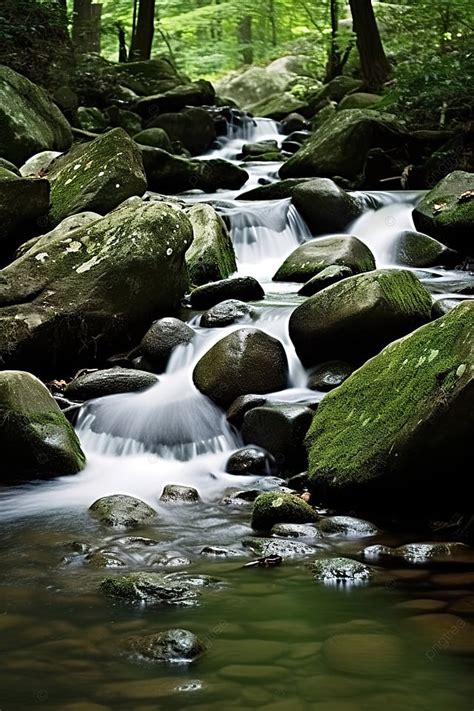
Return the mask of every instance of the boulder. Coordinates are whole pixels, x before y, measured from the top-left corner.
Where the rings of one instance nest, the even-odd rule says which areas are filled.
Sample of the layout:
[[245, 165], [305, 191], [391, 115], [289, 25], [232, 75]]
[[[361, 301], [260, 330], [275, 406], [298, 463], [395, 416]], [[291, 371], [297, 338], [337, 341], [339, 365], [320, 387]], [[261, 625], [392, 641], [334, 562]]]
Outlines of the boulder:
[[327, 392], [341, 385], [353, 372], [353, 368], [346, 361], [328, 361], [317, 366], [312, 372], [308, 380], [308, 388], [319, 391]]
[[143, 371], [119, 367], [112, 368], [84, 373], [75, 378], [66, 386], [64, 394], [68, 398], [75, 401], [83, 401], [106, 396], [124, 393], [136, 392], [150, 387], [158, 382], [158, 378], [154, 374]]
[[34, 155], [25, 162], [20, 168], [20, 174], [24, 177], [44, 177], [47, 173], [52, 163], [63, 154], [58, 151], [43, 151]]
[[244, 71], [235, 73], [224, 77], [216, 83], [216, 89], [219, 95], [227, 97], [232, 100], [239, 106], [245, 109], [254, 104], [273, 95], [285, 92], [288, 87], [289, 83], [294, 77], [293, 73], [268, 71], [264, 67], [252, 66]]
[[234, 299], [240, 300], [245, 302], [252, 301], [257, 301], [263, 299], [265, 295], [263, 289], [256, 279], [252, 277], [236, 277], [238, 278], [225, 279], [200, 286], [191, 292], [190, 300], [193, 308], [200, 309], [208, 309], [225, 300]]
[[309, 298], [292, 313], [289, 324], [290, 335], [299, 356], [305, 364], [309, 365], [332, 359], [343, 359], [352, 364], [359, 364], [377, 353], [390, 342], [407, 334], [431, 319], [431, 295], [411, 271], [386, 269], [370, 272], [345, 279]]
[[125, 601], [155, 606], [159, 605], [178, 606], [193, 606], [198, 604], [200, 595], [198, 588], [200, 579], [191, 578], [181, 575], [171, 574], [138, 572], [116, 577], [105, 578], [99, 588], [108, 596], [121, 599]]
[[367, 521], [349, 516], [329, 516], [331, 517], [322, 518], [318, 526], [320, 532], [326, 536], [332, 536], [342, 538], [359, 538], [372, 537], [378, 534], [378, 530], [374, 525]]
[[456, 252], [450, 249], [443, 244], [425, 234], [411, 230], [406, 230], [397, 235], [393, 248], [395, 251], [395, 259], [396, 263], [404, 266], [419, 268], [436, 266], [441, 265], [452, 267], [463, 260]]
[[129, 136], [133, 136], [142, 130], [142, 121], [140, 116], [133, 112], [114, 105], [106, 109], [105, 114], [112, 127], [118, 127], [124, 129]]
[[289, 159], [280, 169], [280, 176], [284, 178], [314, 176], [327, 177], [340, 176], [353, 181], [358, 179], [363, 173], [367, 155], [370, 149], [377, 147], [384, 148], [398, 148], [404, 145], [408, 135], [394, 117], [371, 110], [350, 109], [336, 114], [333, 120], [324, 122], [298, 152]]
[[295, 473], [306, 466], [306, 457], [303, 442], [312, 420], [313, 411], [304, 405], [296, 404], [269, 404], [254, 408], [247, 412], [243, 420], [242, 435], [245, 443], [259, 446], [270, 452], [276, 459], [281, 470]]
[[306, 282], [327, 268], [335, 265], [349, 267], [355, 275], [375, 269], [375, 261], [371, 251], [364, 243], [352, 235], [341, 234], [314, 239], [304, 243], [294, 250], [285, 261], [273, 277], [273, 281], [283, 281]]
[[277, 556], [284, 560], [287, 559], [301, 558], [312, 555], [316, 552], [314, 547], [300, 541], [296, 541], [285, 539], [252, 537], [242, 540], [243, 547], [250, 549], [252, 553], [260, 558], [265, 558]]
[[338, 105], [338, 110], [359, 109], [366, 109], [372, 107], [381, 101], [382, 97], [379, 95], [363, 92], [356, 92], [345, 96]]
[[473, 233], [474, 229], [474, 177], [472, 173], [461, 171], [454, 171], [441, 180], [430, 192], [425, 195], [413, 211], [413, 219], [417, 229], [427, 234], [453, 249], [469, 255], [474, 255]]
[[78, 127], [86, 131], [94, 133], [102, 133], [110, 127], [110, 121], [101, 110], [95, 107], [90, 107], [81, 106], [77, 110]]
[[0, 441], [3, 459], [5, 466], [1, 484], [13, 483], [30, 478], [42, 479], [76, 473], [84, 467], [85, 458], [74, 430], [45, 386], [33, 375], [24, 371], [2, 370], [0, 374]]
[[147, 504], [141, 500], [131, 496], [118, 494], [100, 498], [93, 503], [89, 509], [93, 516], [106, 526], [121, 528], [136, 528], [156, 521], [157, 517], [157, 512]]
[[186, 260], [191, 284], [200, 285], [230, 277], [237, 269], [234, 249], [230, 235], [223, 220], [211, 205], [201, 204], [196, 204], [186, 212], [187, 216], [193, 227], [194, 240], [186, 256]]
[[299, 99], [290, 92], [277, 93], [260, 100], [245, 107], [248, 111], [257, 116], [265, 118], [270, 118], [276, 121], [280, 121], [289, 115], [296, 112], [308, 112], [308, 106], [306, 101]]
[[203, 108], [188, 108], [179, 113], [161, 113], [155, 118], [147, 122], [147, 130], [155, 128], [160, 128], [164, 130], [169, 137], [171, 141], [178, 141], [194, 156], [201, 155], [205, 153], [210, 149], [216, 138], [216, 131], [214, 122], [210, 115]]
[[80, 145], [54, 163], [48, 174], [51, 185], [51, 197], [50, 218], [52, 223], [56, 225], [66, 217], [84, 211], [93, 211], [104, 215], [115, 208], [128, 198], [135, 195], [141, 196], [146, 191], [147, 185], [140, 150], [136, 144], [122, 128], [116, 128], [88, 143]]
[[149, 189], [166, 194], [175, 194], [186, 191], [195, 190], [212, 193], [220, 189], [239, 190], [247, 181], [249, 176], [246, 171], [234, 164], [221, 159], [201, 160], [191, 160], [183, 157], [172, 155], [163, 150], [146, 146], [141, 146], [142, 156]]
[[316, 560], [312, 567], [316, 581], [333, 584], [346, 584], [351, 585], [367, 583], [373, 576], [373, 572], [370, 567], [358, 561], [347, 558], [339, 557]]
[[187, 324], [177, 318], [171, 317], [167, 317], [155, 321], [144, 335], [138, 347], [138, 351], [150, 365], [154, 369], [158, 372], [164, 372], [170, 357], [174, 349], [180, 345], [185, 345], [191, 342], [195, 334], [194, 330]]
[[331, 81], [324, 85], [310, 96], [310, 102], [311, 106], [316, 108], [323, 102], [333, 101], [339, 103], [349, 92], [353, 92], [360, 88], [362, 84], [360, 80], [344, 75], [340, 75], [331, 80]]
[[271, 183], [267, 185], [263, 185], [245, 192], [241, 193], [237, 196], [237, 199], [242, 200], [274, 200], [291, 198], [297, 186], [306, 182], [310, 182], [312, 178], [289, 178], [291, 179], [282, 180]]
[[198, 492], [195, 488], [173, 484], [170, 484], [165, 486], [160, 497], [160, 503], [170, 503], [177, 504], [181, 503], [190, 504], [200, 502], [200, 497]]
[[59, 109], [51, 101], [44, 90], [8, 67], [0, 64], [0, 155], [18, 166], [35, 153], [47, 150], [63, 151], [68, 149], [72, 142], [71, 128]]
[[474, 411], [472, 407], [474, 307], [474, 302], [464, 302], [440, 319], [391, 344], [357, 371], [342, 385], [323, 399], [315, 415], [306, 440], [309, 456], [310, 484], [325, 501], [349, 502], [350, 507], [362, 506], [367, 510], [402, 513], [422, 506], [425, 513], [436, 507], [437, 514], [450, 509], [462, 511], [469, 507], [470, 433], [474, 424]]
[[12, 239], [16, 242], [22, 242], [35, 221], [48, 214], [49, 202], [50, 189], [48, 181], [44, 179], [33, 179], [21, 177], [5, 169], [0, 167], [0, 246], [6, 241]]
[[142, 60], [124, 63], [117, 63], [109, 66], [109, 70], [117, 79], [121, 87], [125, 87], [140, 96], [147, 96], [167, 91], [181, 84], [182, 78], [168, 57], [163, 56], [147, 60]]
[[252, 394], [248, 394], [237, 397], [227, 410], [226, 417], [229, 423], [238, 429], [242, 427], [244, 417], [247, 412], [255, 407], [258, 407], [266, 404], [267, 399], [260, 395]]
[[275, 459], [270, 453], [259, 447], [252, 446], [248, 446], [239, 450], [230, 456], [225, 467], [225, 471], [230, 474], [240, 476], [244, 475], [261, 476], [271, 475], [276, 476], [278, 472], [277, 464]]
[[320, 178], [296, 185], [292, 193], [292, 202], [305, 220], [314, 236], [330, 233], [343, 232], [347, 226], [363, 214], [365, 207], [360, 201], [339, 187], [332, 181], [326, 178]]
[[321, 539], [321, 534], [318, 527], [314, 524], [309, 523], [303, 524], [302, 523], [296, 524], [280, 523], [272, 527], [270, 535], [285, 538], [303, 538], [311, 540]]
[[127, 652], [133, 656], [151, 662], [155, 662], [171, 664], [181, 664], [190, 663], [194, 661], [202, 655], [205, 649], [203, 644], [196, 635], [187, 630], [181, 629], [171, 629], [160, 633], [143, 636], [135, 637], [127, 641], [125, 647]]
[[339, 282], [348, 277], [353, 275], [353, 271], [350, 267], [339, 265], [335, 265], [327, 267], [313, 277], [308, 281], [299, 289], [298, 294], [304, 296], [311, 296], [321, 291], [325, 288]]
[[253, 530], [270, 531], [276, 523], [311, 523], [316, 521], [318, 517], [314, 509], [301, 498], [293, 494], [274, 492], [259, 494], [254, 503], [251, 523]]
[[174, 150], [168, 134], [161, 128], [149, 128], [141, 131], [133, 136], [133, 138], [138, 144], [155, 148], [159, 148], [173, 155]]
[[287, 386], [288, 376], [288, 363], [284, 348], [278, 340], [256, 329], [244, 328], [233, 332], [214, 345], [198, 362], [193, 373], [193, 379], [197, 388], [220, 406], [227, 407], [239, 396], [251, 393], [260, 394], [282, 390]]
[[215, 92], [211, 84], [207, 81], [202, 79], [195, 82], [178, 86], [163, 93], [149, 96], [139, 99], [133, 107], [133, 111], [143, 118], [145, 123], [145, 127], [149, 127], [149, 125], [158, 114], [162, 114], [178, 112], [188, 106], [194, 106], [213, 105], [215, 100]]
[[19, 169], [19, 168], [9, 161], [5, 159], [0, 156], [0, 169], [8, 171], [20, 177], [22, 175]]
[[284, 117], [280, 124], [280, 131], [283, 135], [288, 136], [296, 131], [297, 132], [304, 131], [309, 128], [310, 125], [306, 118], [295, 112], [293, 112], [288, 115]]
[[229, 299], [214, 306], [203, 314], [200, 320], [200, 326], [209, 328], [224, 327], [232, 324], [240, 320], [249, 319], [253, 317], [255, 313], [255, 309], [247, 303], [234, 299]]
[[61, 367], [68, 373], [83, 365], [86, 358], [101, 358], [128, 348], [155, 317], [174, 311], [187, 288], [187, 273], [184, 254], [192, 240], [191, 225], [184, 214], [166, 203], [139, 203], [123, 206], [106, 217], [76, 230], [65, 239], [60, 233], [38, 247], [33, 246], [29, 251], [0, 272], [0, 362], [5, 368], [14, 363], [29, 369], [56, 377]]
[[71, 232], [91, 224], [96, 221], [101, 219], [101, 214], [90, 212], [83, 212], [64, 219], [63, 221], [52, 230], [40, 236], [31, 239], [21, 245], [16, 252], [16, 257], [20, 257], [30, 249], [35, 246], [42, 249], [48, 247], [52, 239], [59, 236], [64, 239], [68, 239]]

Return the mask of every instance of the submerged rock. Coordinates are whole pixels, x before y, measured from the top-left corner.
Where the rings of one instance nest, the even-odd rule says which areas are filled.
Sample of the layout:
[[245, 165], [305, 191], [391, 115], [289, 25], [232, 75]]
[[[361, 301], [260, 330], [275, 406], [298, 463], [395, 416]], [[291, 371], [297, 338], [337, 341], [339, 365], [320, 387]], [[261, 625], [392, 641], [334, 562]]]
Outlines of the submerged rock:
[[257, 301], [263, 299], [265, 295], [263, 289], [256, 279], [252, 277], [237, 277], [230, 279], [225, 279], [203, 285], [193, 290], [190, 297], [191, 305], [197, 309], [209, 309], [223, 301], [231, 299], [240, 300], [245, 302], [252, 301]]
[[147, 661], [172, 664], [180, 664], [191, 663], [201, 656], [205, 650], [204, 644], [200, 641], [198, 637], [189, 631], [182, 629], [171, 629], [157, 634], [135, 637], [127, 641], [126, 648], [131, 655], [136, 656]]
[[154, 375], [143, 371], [119, 367], [107, 369], [81, 374], [67, 385], [65, 389], [65, 397], [75, 400], [83, 401], [91, 399], [115, 394], [135, 392], [150, 387], [158, 382], [158, 378]]
[[6, 484], [29, 478], [46, 478], [76, 473], [85, 466], [85, 458], [74, 430], [45, 386], [35, 377], [28, 372], [3, 370], [0, 374], [0, 445], [5, 466], [2, 476], [2, 483]]
[[388, 343], [406, 334], [430, 320], [432, 303], [430, 294], [412, 272], [386, 269], [374, 271], [345, 279], [309, 298], [292, 313], [289, 324], [290, 336], [301, 359], [307, 365], [331, 359], [344, 359], [356, 365], [376, 353]]
[[0, 245], [11, 238], [16, 242], [25, 241], [22, 233], [26, 228], [26, 235], [28, 230], [37, 219], [46, 215], [49, 208], [50, 185], [46, 179], [33, 179], [20, 177], [6, 169], [0, 167]]
[[404, 651], [400, 639], [394, 635], [382, 634], [341, 634], [330, 638], [323, 645], [322, 652], [328, 666], [341, 674], [380, 678], [398, 676], [404, 657]]
[[196, 503], [200, 501], [200, 497], [198, 492], [195, 488], [173, 484], [170, 484], [165, 486], [159, 500], [163, 503]]
[[278, 474], [278, 468], [276, 460], [270, 453], [259, 447], [248, 446], [241, 449], [230, 456], [225, 466], [225, 470], [227, 473], [240, 476], [245, 475], [269, 475], [273, 476]]
[[195, 332], [188, 324], [174, 317], [168, 317], [155, 321], [144, 335], [139, 345], [138, 350], [148, 363], [159, 372], [163, 372], [166, 368], [167, 364], [172, 353], [177, 346], [189, 344], [195, 336]]
[[337, 265], [350, 268], [355, 275], [375, 269], [375, 260], [369, 248], [362, 242], [354, 236], [345, 234], [318, 238], [304, 243], [293, 251], [274, 275], [273, 280], [280, 281], [306, 282], [327, 268]]
[[214, 306], [203, 314], [200, 321], [200, 326], [210, 328], [225, 327], [247, 317], [255, 315], [255, 309], [247, 303], [234, 299], [228, 299]]
[[376, 545], [364, 549], [364, 557], [369, 560], [385, 561], [398, 560], [409, 565], [422, 566], [442, 565], [447, 566], [471, 565], [474, 561], [474, 550], [467, 545], [459, 542], [419, 542], [407, 544], [393, 548], [388, 546]]
[[134, 528], [151, 523], [157, 519], [157, 512], [143, 501], [134, 497], [125, 495], [118, 494], [100, 498], [93, 503], [89, 509], [95, 517], [107, 526], [123, 528]]
[[227, 407], [239, 396], [251, 393], [267, 393], [281, 390], [286, 387], [288, 376], [288, 363], [284, 348], [278, 340], [256, 329], [245, 328], [233, 332], [214, 345], [198, 362], [193, 373], [193, 379], [197, 388], [220, 406]]
[[440, 319], [419, 329], [410, 335], [390, 345], [356, 372], [342, 385], [323, 399], [315, 415], [306, 440], [309, 456], [310, 483], [322, 498], [334, 502], [344, 500], [354, 506], [359, 503], [367, 509], [372, 505], [379, 511], [407, 511], [421, 504], [427, 513], [433, 505], [437, 511], [467, 510], [469, 483], [466, 477], [470, 462], [469, 435], [474, 424], [474, 411], [472, 407], [474, 310], [473, 302], [464, 302]]
[[316, 367], [312, 372], [308, 380], [308, 388], [319, 391], [327, 392], [339, 386], [352, 374], [353, 370], [351, 365], [344, 361], [328, 361]]
[[186, 258], [190, 281], [194, 285], [202, 285], [214, 281], [226, 279], [232, 275], [237, 269], [234, 249], [230, 235], [224, 222], [211, 205], [197, 204], [185, 212], [193, 227], [194, 240], [187, 253]]
[[314, 509], [298, 496], [291, 494], [275, 492], [269, 492], [259, 495], [254, 503], [251, 525], [253, 529], [263, 531], [272, 529], [275, 524], [282, 523], [308, 523], [315, 522], [318, 518]]
[[366, 565], [357, 561], [351, 559], [340, 557], [335, 558], [321, 559], [314, 562], [312, 569], [315, 575], [316, 580], [327, 583], [358, 584], [369, 582], [373, 575], [372, 569]]

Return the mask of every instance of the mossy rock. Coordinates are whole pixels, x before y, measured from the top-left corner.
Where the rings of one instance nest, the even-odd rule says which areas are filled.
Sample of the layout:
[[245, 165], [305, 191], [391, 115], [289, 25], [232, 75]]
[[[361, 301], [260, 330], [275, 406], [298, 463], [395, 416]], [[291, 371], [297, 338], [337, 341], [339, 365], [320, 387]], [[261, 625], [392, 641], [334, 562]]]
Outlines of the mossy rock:
[[171, 154], [174, 153], [173, 147], [169, 137], [165, 130], [161, 128], [149, 128], [141, 131], [133, 136], [133, 138], [138, 144], [155, 148], [159, 148]]
[[290, 559], [301, 558], [314, 555], [316, 549], [312, 546], [302, 542], [287, 539], [251, 537], [243, 540], [242, 543], [244, 547], [251, 550], [254, 555], [261, 557], [279, 556], [284, 559]]
[[470, 457], [469, 438], [474, 424], [473, 391], [474, 302], [464, 302], [440, 319], [391, 344], [357, 371], [338, 388], [323, 399], [315, 415], [306, 440], [309, 457], [310, 485], [328, 502], [348, 502], [351, 507], [359, 505], [381, 512], [394, 512], [398, 514], [422, 505], [426, 514], [434, 505], [438, 512], [454, 506], [456, 511], [464, 510], [470, 503]]
[[126, 528], [134, 528], [155, 522], [157, 518], [157, 512], [147, 504], [141, 500], [131, 496], [117, 494], [103, 497], [97, 500], [90, 506], [89, 511], [104, 524], [111, 527]]
[[100, 136], [89, 143], [78, 146], [68, 154], [54, 163], [48, 175], [51, 185], [51, 204], [49, 216], [52, 223], [57, 224], [70, 215], [85, 211], [93, 211], [105, 215], [131, 196], [141, 196], [146, 191], [147, 185], [140, 149], [122, 128], [116, 128]]
[[318, 238], [304, 243], [294, 250], [287, 258], [273, 277], [273, 281], [307, 282], [328, 267], [337, 266], [349, 267], [355, 275], [375, 269], [375, 262], [372, 252], [362, 241], [351, 235], [342, 234]]
[[365, 208], [360, 201], [339, 187], [332, 181], [326, 178], [320, 178], [303, 182], [296, 186], [292, 192], [292, 201], [308, 225], [313, 236], [336, 233], [345, 230], [347, 226], [363, 214]]
[[3, 459], [6, 464], [2, 478], [2, 484], [8, 484], [31, 478], [38, 478], [42, 479], [76, 473], [85, 466], [85, 458], [74, 430], [47, 389], [38, 379], [28, 372], [3, 370], [0, 374], [0, 441]]
[[145, 97], [141, 99], [134, 105], [133, 110], [141, 116], [146, 122], [151, 117], [161, 114], [178, 112], [188, 106], [195, 106], [214, 105], [215, 97], [215, 92], [210, 82], [200, 79], [198, 81], [177, 86], [161, 94], [151, 95]]
[[193, 662], [203, 654], [205, 650], [205, 645], [200, 641], [198, 637], [189, 631], [182, 629], [171, 629], [155, 634], [136, 637], [128, 640], [125, 644], [126, 651], [134, 657], [145, 660], [149, 662], [173, 664], [177, 663], [181, 665]]
[[237, 271], [237, 267], [234, 249], [230, 235], [223, 220], [210, 205], [196, 204], [186, 214], [193, 227], [194, 238], [193, 243], [187, 253], [186, 258], [190, 280], [193, 285], [202, 285], [212, 281], [216, 281], [228, 278]]
[[135, 392], [151, 387], [158, 382], [158, 378], [155, 374], [129, 368], [115, 367], [106, 369], [85, 373], [73, 379], [65, 388], [65, 396], [71, 400], [82, 401], [117, 394]]
[[198, 604], [200, 594], [195, 585], [189, 583], [184, 576], [176, 578], [159, 573], [152, 573], [138, 572], [116, 577], [108, 577], [102, 581], [100, 588], [106, 595], [124, 600], [123, 601], [144, 603], [150, 605], [192, 606]]
[[423, 198], [413, 211], [413, 218], [416, 228], [428, 234], [453, 249], [469, 255], [474, 255], [474, 177], [472, 173], [461, 171], [454, 171], [444, 178], [427, 194]]
[[72, 143], [71, 128], [58, 107], [52, 103], [44, 90], [8, 67], [0, 64], [0, 156], [19, 166], [36, 153], [47, 150], [66, 151]]
[[201, 155], [210, 149], [216, 138], [216, 131], [214, 121], [207, 111], [201, 108], [196, 107], [186, 109], [179, 113], [165, 113], [161, 114], [147, 122], [147, 129], [160, 128], [164, 130], [172, 142], [178, 141], [194, 156]]
[[147, 96], [167, 91], [182, 83], [183, 78], [177, 71], [168, 57], [157, 57], [153, 59], [116, 64], [110, 65], [109, 70], [116, 78], [121, 85], [131, 90], [141, 96]]
[[271, 530], [274, 525], [280, 523], [313, 523], [319, 518], [313, 508], [302, 499], [295, 495], [284, 493], [274, 492], [262, 493], [257, 497], [254, 503], [252, 515], [251, 525], [254, 530], [263, 531]]
[[373, 271], [347, 278], [310, 297], [294, 311], [290, 318], [289, 331], [298, 355], [306, 365], [312, 365], [328, 360], [345, 360], [352, 364], [359, 364], [379, 351], [390, 342], [407, 334], [431, 319], [432, 300], [430, 294], [411, 271], [386, 269]]
[[394, 245], [396, 264], [418, 268], [429, 267], [443, 265], [452, 267], [461, 261], [461, 257], [457, 253], [450, 249], [440, 242], [422, 233], [410, 230], [407, 230], [400, 233], [397, 237]]
[[306, 102], [296, 97], [291, 92], [286, 92], [271, 95], [247, 107], [248, 112], [260, 117], [272, 119], [276, 121], [280, 121], [292, 113], [297, 112], [307, 112], [308, 106]]
[[50, 189], [48, 181], [44, 179], [33, 179], [20, 177], [6, 169], [0, 167], [0, 244], [11, 238], [18, 242], [24, 241], [24, 234], [28, 235], [28, 227], [37, 219], [45, 216], [48, 212]]
[[316, 107], [323, 101], [332, 101], [339, 103], [349, 92], [353, 92], [360, 88], [362, 83], [360, 80], [345, 75], [341, 75], [336, 77], [324, 85], [310, 96], [310, 102], [311, 106]]
[[324, 269], [313, 277], [299, 289], [298, 294], [304, 296], [312, 296], [325, 288], [353, 275], [353, 270], [349, 267], [341, 265], [332, 265]]
[[352, 109], [337, 113], [332, 120], [324, 122], [296, 153], [280, 168], [280, 177], [285, 178], [315, 176], [326, 177], [341, 176], [349, 180], [356, 180], [363, 174], [367, 155], [370, 149], [377, 147], [384, 149], [399, 148], [406, 142], [408, 135], [393, 116], [379, 113], [373, 110]]
[[110, 127], [110, 123], [109, 121], [101, 110], [95, 107], [78, 107], [77, 114], [80, 129], [94, 133], [102, 133]]
[[382, 97], [380, 95], [363, 92], [356, 92], [345, 96], [338, 105], [338, 110], [361, 109], [372, 108], [381, 101]]
[[315, 579], [321, 582], [326, 582], [331, 584], [338, 583], [347, 584], [351, 585], [356, 584], [367, 583], [373, 576], [373, 572], [370, 567], [358, 561], [347, 558], [339, 557], [323, 559], [315, 561], [312, 567]]

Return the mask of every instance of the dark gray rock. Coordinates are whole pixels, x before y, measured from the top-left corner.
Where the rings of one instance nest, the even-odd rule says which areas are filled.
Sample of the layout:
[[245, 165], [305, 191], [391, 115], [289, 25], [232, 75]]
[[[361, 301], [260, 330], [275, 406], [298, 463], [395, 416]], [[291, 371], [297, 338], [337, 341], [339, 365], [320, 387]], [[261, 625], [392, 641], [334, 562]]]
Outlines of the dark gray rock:
[[100, 585], [101, 590], [108, 596], [118, 598], [129, 602], [142, 603], [153, 606], [158, 605], [181, 606], [193, 606], [199, 604], [200, 593], [199, 589], [202, 585], [200, 579], [175, 574], [151, 573], [138, 572], [116, 577], [105, 578]]
[[349, 194], [328, 178], [318, 178], [297, 185], [292, 192], [292, 201], [309, 226], [314, 236], [331, 233], [341, 232], [364, 212], [365, 208], [361, 201]]
[[284, 559], [293, 558], [301, 558], [315, 554], [315, 548], [299, 541], [294, 541], [285, 539], [267, 538], [261, 538], [254, 537], [242, 540], [244, 547], [248, 548], [256, 555], [260, 557], [280, 556]]
[[126, 644], [126, 649], [132, 656], [136, 656], [147, 661], [171, 664], [185, 664], [193, 662], [202, 655], [205, 650], [204, 644], [199, 639], [196, 635], [187, 630], [181, 629], [170, 629], [161, 633], [131, 638]]
[[301, 538], [310, 540], [315, 539], [321, 539], [322, 535], [321, 532], [317, 526], [312, 524], [281, 523], [275, 525], [271, 530], [272, 535], [284, 538]]
[[226, 464], [225, 471], [230, 474], [242, 476], [243, 475], [270, 475], [274, 476], [278, 474], [278, 468], [275, 458], [268, 452], [261, 448], [249, 446], [239, 450], [230, 456]]
[[146, 388], [150, 387], [158, 382], [158, 378], [154, 374], [139, 370], [130, 369], [119, 367], [113, 367], [113, 368], [86, 373], [75, 378], [65, 387], [65, 395], [72, 400], [81, 401], [122, 393], [136, 392]]
[[353, 372], [353, 367], [344, 361], [329, 361], [316, 367], [311, 374], [308, 380], [308, 387], [313, 390], [325, 392], [332, 390], [342, 384]]
[[217, 304], [203, 314], [200, 321], [200, 325], [204, 327], [211, 328], [224, 327], [232, 324], [248, 316], [253, 316], [256, 312], [249, 304], [235, 299], [228, 299]]
[[313, 277], [300, 288], [297, 294], [304, 296], [311, 296], [321, 291], [327, 287], [353, 275], [353, 270], [349, 267], [342, 265], [336, 265], [327, 267]]
[[246, 394], [238, 397], [227, 410], [226, 416], [229, 423], [238, 429], [241, 428], [244, 420], [245, 414], [253, 408], [265, 405], [268, 400], [260, 395], [252, 394]]
[[195, 488], [173, 484], [170, 484], [165, 486], [159, 500], [163, 503], [196, 503], [200, 501], [199, 493]]
[[237, 277], [214, 282], [200, 286], [191, 292], [190, 300], [193, 308], [200, 309], [209, 309], [223, 301], [232, 299], [246, 302], [253, 301], [258, 301], [264, 298], [265, 294], [263, 289], [256, 279], [252, 277]]
[[367, 521], [349, 516], [330, 516], [332, 517], [322, 518], [319, 523], [319, 529], [324, 535], [348, 538], [360, 538], [369, 537], [377, 535], [378, 531], [377, 527]]
[[157, 512], [147, 504], [141, 500], [130, 496], [118, 494], [100, 498], [90, 506], [89, 511], [104, 524], [112, 527], [135, 528], [156, 521], [157, 517]]
[[177, 318], [171, 317], [167, 317], [162, 319], [155, 321], [143, 337], [139, 345], [138, 350], [148, 363], [159, 372], [163, 372], [174, 349], [180, 345], [185, 345], [191, 342], [195, 334], [194, 330], [187, 324]]
[[335, 558], [316, 560], [312, 566], [315, 579], [322, 582], [332, 584], [347, 584], [351, 585], [368, 583], [373, 576], [373, 572], [369, 566], [351, 559], [340, 557]]

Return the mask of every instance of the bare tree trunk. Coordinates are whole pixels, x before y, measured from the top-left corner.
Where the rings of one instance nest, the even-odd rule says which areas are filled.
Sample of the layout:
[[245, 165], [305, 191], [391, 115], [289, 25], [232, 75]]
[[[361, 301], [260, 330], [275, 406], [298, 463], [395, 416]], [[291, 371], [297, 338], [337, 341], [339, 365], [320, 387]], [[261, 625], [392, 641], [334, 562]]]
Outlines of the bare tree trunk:
[[275, 4], [274, 0], [269, 0], [269, 14], [271, 29], [272, 42], [272, 46], [277, 47], [277, 22]]
[[91, 6], [91, 11], [88, 38], [88, 51], [100, 54], [101, 48], [101, 28], [102, 8], [102, 4], [94, 3]]
[[122, 22], [116, 22], [115, 26], [117, 30], [119, 46], [119, 54], [118, 59], [119, 63], [124, 63], [128, 61], [128, 53], [126, 43], [126, 36], [124, 26]]
[[252, 30], [252, 18], [250, 15], [246, 15], [240, 21], [238, 30], [242, 57], [244, 64], [252, 64], [253, 62]]
[[140, 59], [145, 60], [150, 58], [154, 33], [154, 28], [155, 6], [156, 0], [139, 0], [138, 12], [135, 31], [132, 40], [130, 55], [130, 59]]
[[349, 0], [353, 21], [353, 29], [357, 37], [357, 45], [360, 57], [362, 73], [366, 90], [378, 91], [390, 75], [390, 66], [386, 57], [373, 10], [371, 0]]
[[72, 32], [72, 38], [74, 46], [79, 53], [87, 53], [88, 49], [87, 44], [87, 38], [91, 14], [91, 8], [92, 0], [74, 0], [73, 7]]

